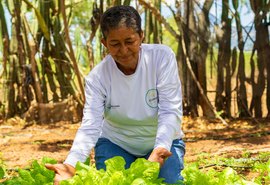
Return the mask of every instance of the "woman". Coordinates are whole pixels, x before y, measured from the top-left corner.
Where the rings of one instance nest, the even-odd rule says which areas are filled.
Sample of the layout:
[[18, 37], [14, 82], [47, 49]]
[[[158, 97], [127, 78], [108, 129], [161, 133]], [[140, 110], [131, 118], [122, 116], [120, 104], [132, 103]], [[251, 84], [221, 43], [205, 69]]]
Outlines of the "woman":
[[141, 28], [141, 18], [137, 11], [131, 6], [118, 6], [108, 9], [103, 15], [101, 21], [101, 28], [103, 35], [102, 43], [107, 49], [109, 53], [89, 74], [85, 80], [85, 88], [86, 100], [84, 108], [84, 113], [81, 126], [78, 130], [73, 144], [69, 154], [64, 164], [47, 165], [47, 168], [56, 171], [55, 184], [74, 175], [74, 166], [79, 161], [84, 162], [89, 155], [91, 149], [94, 147], [95, 151], [95, 155], [96, 167], [105, 169], [104, 161], [115, 156], [122, 156], [126, 161], [126, 168], [139, 157], [144, 157], [150, 161], [154, 161], [160, 163], [160, 172], [159, 177], [164, 178], [166, 183], [174, 183], [182, 178], [180, 173], [183, 168], [183, 158], [185, 151], [185, 145], [182, 140], [183, 134], [181, 130], [182, 104], [182, 99], [181, 88], [175, 56], [171, 49], [167, 46], [155, 44], [142, 44], [143, 38], [143, 32]]

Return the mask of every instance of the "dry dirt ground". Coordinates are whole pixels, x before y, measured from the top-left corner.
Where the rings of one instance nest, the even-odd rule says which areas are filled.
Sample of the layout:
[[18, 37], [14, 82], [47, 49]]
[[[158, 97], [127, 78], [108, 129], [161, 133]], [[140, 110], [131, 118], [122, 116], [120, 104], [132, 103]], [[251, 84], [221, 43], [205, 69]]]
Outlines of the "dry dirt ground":
[[[210, 157], [214, 156], [241, 157], [245, 151], [255, 155], [259, 152], [270, 152], [270, 120], [266, 121], [258, 120], [226, 120], [228, 124], [227, 126], [221, 123], [217, 120], [207, 120], [202, 118], [192, 119], [185, 117], [183, 120], [183, 129], [185, 133], [186, 151], [185, 161], [188, 162], [196, 161], [197, 157], [202, 155], [203, 153], [207, 153]], [[30, 164], [32, 159], [40, 159], [45, 156], [54, 158], [61, 162], [65, 159], [70, 148], [77, 129], [79, 127], [79, 123], [73, 124], [65, 122], [60, 122], [47, 125], [27, 125], [22, 120], [14, 118], [5, 123], [0, 123], [0, 162], [3, 161], [7, 168], [25, 167]]]

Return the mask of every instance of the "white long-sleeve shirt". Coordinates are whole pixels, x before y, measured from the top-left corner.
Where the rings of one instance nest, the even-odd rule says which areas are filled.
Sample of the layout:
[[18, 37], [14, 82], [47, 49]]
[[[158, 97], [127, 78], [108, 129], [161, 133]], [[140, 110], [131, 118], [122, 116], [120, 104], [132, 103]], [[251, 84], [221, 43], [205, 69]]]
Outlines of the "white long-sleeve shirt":
[[82, 124], [78, 130], [70, 152], [65, 162], [73, 166], [79, 161], [84, 162], [89, 155], [90, 151], [95, 145], [99, 137], [104, 137], [121, 147], [130, 153], [139, 157], [145, 155], [153, 149], [159, 147], [163, 147], [170, 151], [173, 140], [184, 136], [181, 130], [182, 103], [181, 85], [178, 74], [178, 69], [175, 55], [171, 49], [165, 45], [147, 44], [142, 44], [140, 51], [138, 64], [135, 73], [131, 75], [126, 75], [119, 70], [111, 55], [107, 55], [102, 62], [97, 65], [89, 74], [85, 80], [85, 88], [86, 100], [83, 113]]

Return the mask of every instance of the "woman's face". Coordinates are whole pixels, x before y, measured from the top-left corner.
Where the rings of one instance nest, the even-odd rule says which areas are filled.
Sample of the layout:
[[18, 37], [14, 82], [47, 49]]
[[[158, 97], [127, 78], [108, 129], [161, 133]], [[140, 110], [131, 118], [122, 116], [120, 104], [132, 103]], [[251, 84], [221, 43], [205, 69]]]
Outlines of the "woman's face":
[[123, 27], [119, 27], [114, 29], [110, 30], [106, 36], [106, 39], [102, 39], [102, 41], [103, 45], [107, 48], [109, 52], [116, 62], [118, 67], [123, 73], [128, 74], [132, 74], [135, 72], [137, 65], [139, 56], [140, 46], [142, 42], [143, 38], [143, 33], [139, 34], [134, 30], [131, 28]]

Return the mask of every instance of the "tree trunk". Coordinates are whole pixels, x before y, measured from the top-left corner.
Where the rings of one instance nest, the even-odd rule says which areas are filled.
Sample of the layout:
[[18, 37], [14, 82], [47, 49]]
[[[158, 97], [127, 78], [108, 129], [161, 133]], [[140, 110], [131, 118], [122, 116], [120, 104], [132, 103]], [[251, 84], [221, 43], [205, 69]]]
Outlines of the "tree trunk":
[[21, 2], [17, 0], [12, 2], [13, 7], [10, 7], [9, 11], [10, 11], [13, 20], [12, 24], [11, 33], [12, 31], [12, 36], [9, 47], [10, 52], [8, 58], [8, 69], [4, 66], [7, 70], [7, 77], [8, 97], [8, 101], [7, 118], [12, 117], [16, 115], [20, 115], [26, 111], [30, 105], [31, 98], [31, 94], [29, 91], [29, 84], [27, 84], [26, 73], [26, 54], [25, 56], [26, 50], [24, 46], [24, 41], [21, 33], [25, 32], [21, 28]]
[[[183, 33], [182, 33], [185, 39], [185, 43], [187, 54], [188, 58], [189, 56], [191, 66], [193, 71], [197, 78], [198, 71], [197, 64], [197, 56], [196, 58], [198, 51], [197, 45], [196, 30], [197, 30], [195, 22], [195, 18], [193, 13], [194, 7], [194, 2], [190, 0], [186, 0], [185, 2], [185, 6], [184, 10], [185, 10], [184, 18], [185, 18], [183, 26]], [[193, 79], [191, 74], [188, 69], [187, 71], [186, 84], [186, 88], [187, 106], [190, 113], [192, 117], [197, 117], [198, 115], [198, 111], [197, 106], [199, 93], [197, 88], [196, 83]]]
[[18, 108], [18, 112], [17, 112], [19, 115], [27, 111], [30, 106], [30, 103], [32, 100], [30, 96], [26, 96], [28, 95], [29, 88], [29, 84], [27, 80], [26, 69], [27, 71], [26, 60], [26, 50], [23, 38], [23, 30], [21, 12], [21, 4], [22, 2], [18, 0], [14, 0], [15, 14], [15, 23], [14, 25], [16, 30], [17, 48], [15, 48], [18, 58], [18, 63], [14, 64], [17, 65], [17, 71], [16, 71], [18, 75], [17, 83], [18, 87], [16, 88], [20, 89], [18, 91], [19, 99], [17, 99], [17, 103], [21, 106], [19, 107]]
[[[218, 57], [217, 76], [216, 97], [215, 102], [217, 111], [221, 111], [225, 116], [230, 116], [230, 105], [231, 99], [230, 74], [231, 76], [230, 69], [230, 58], [231, 52], [230, 48], [231, 30], [231, 21], [228, 16], [228, 0], [224, 0], [222, 5], [222, 16], [221, 21], [222, 26], [219, 34], [218, 32], [217, 39], [219, 44]], [[224, 66], [226, 70], [226, 81], [224, 81]], [[224, 91], [225, 86], [226, 87], [226, 91], [224, 93]]]
[[10, 55], [8, 61], [8, 65], [9, 69], [7, 75], [7, 88], [8, 86], [7, 95], [8, 100], [7, 105], [8, 105], [7, 110], [7, 118], [11, 118], [11, 117], [15, 116], [17, 108], [16, 104], [15, 103], [15, 89], [14, 87], [15, 81], [14, 79], [16, 75], [15, 76], [15, 71], [17, 71], [13, 68], [15, 68], [14, 62], [15, 63], [13, 58], [17, 57], [13, 55]]
[[245, 117], [249, 116], [248, 109], [247, 96], [245, 82], [246, 78], [245, 71], [245, 66], [244, 47], [244, 43], [241, 22], [239, 13], [237, 9], [238, 9], [238, 0], [234, 0], [233, 3], [233, 4], [235, 11], [235, 18], [237, 29], [238, 41], [239, 57], [237, 77], [236, 81], [237, 87], [237, 102], [239, 117]]
[[31, 59], [30, 57], [31, 63], [32, 75], [34, 79], [34, 90], [36, 95], [37, 103], [43, 103], [42, 94], [42, 92], [40, 84], [40, 80], [38, 74], [39, 74], [35, 58], [36, 53], [36, 49], [35, 44], [29, 43], [31, 44], [29, 44], [31, 48], [30, 52], [31, 50]]
[[102, 13], [102, 5], [99, 6], [101, 7], [98, 7], [96, 2], [94, 2], [93, 5], [92, 16], [90, 20], [91, 29], [91, 33], [88, 40], [87, 39], [86, 48], [87, 46], [88, 59], [90, 62], [90, 70], [93, 69], [94, 65], [95, 58], [94, 55], [93, 47], [93, 43], [92, 43], [95, 36], [98, 28], [100, 24], [100, 20]]
[[[209, 20], [209, 13], [211, 6], [212, 8], [213, 0], [206, 0], [203, 6], [201, 14], [198, 15], [198, 23], [199, 21], [198, 28], [198, 33], [199, 47], [198, 64], [198, 80], [202, 87], [205, 95], [207, 95], [206, 71], [206, 61], [208, 52], [210, 33], [211, 35], [209, 28], [210, 23]], [[201, 107], [203, 112], [203, 116], [210, 117], [215, 117], [215, 115], [213, 111], [202, 96], [199, 96], [199, 103]]]
[[[267, 65], [267, 86], [266, 95], [267, 109], [268, 113], [267, 114], [267, 118], [270, 118], [270, 63], [268, 60]], [[268, 48], [268, 52], [270, 52], [270, 48]]]
[[[183, 115], [189, 115], [189, 110], [187, 98], [187, 63], [185, 53], [184, 54], [182, 43], [183, 35], [178, 36], [180, 37], [176, 37], [178, 44], [176, 56], [178, 64], [178, 69], [182, 86], [183, 111]], [[183, 18], [181, 14], [181, 7], [179, 2], [177, 0], [176, 3], [176, 7], [175, 20], [177, 24], [178, 30], [182, 30], [185, 28], [185, 24], [183, 24], [182, 20]]]
[[[270, 57], [269, 48], [269, 36], [268, 29], [264, 24], [263, 22], [267, 21], [266, 16], [267, 10], [264, 9], [264, 5], [266, 1], [261, 2], [261, 1], [250, 0], [251, 7], [253, 11], [255, 14], [255, 22], [254, 20], [255, 25], [256, 35], [255, 48], [257, 52], [257, 66], [258, 70], [257, 83], [255, 83], [255, 75], [253, 75], [252, 84], [253, 93], [252, 98], [252, 103], [251, 108], [254, 108], [255, 117], [257, 118], [261, 118], [263, 113], [262, 110], [262, 96], [265, 89], [265, 74], [264, 76], [265, 67]], [[253, 112], [253, 109], [251, 109], [251, 112]]]
[[150, 43], [151, 41], [151, 35], [153, 32], [153, 20], [151, 11], [149, 9], [145, 8], [145, 41], [146, 43]]
[[[10, 43], [7, 26], [4, 10], [2, 3], [0, 3], [0, 24], [1, 30], [0, 30], [2, 34], [1, 33], [2, 38], [1, 37], [0, 39], [2, 39], [3, 48], [2, 64], [3, 70], [3, 78], [7, 80], [6, 81], [3, 86], [3, 96], [4, 100], [2, 99], [4, 107], [3, 112], [3, 117], [6, 118], [8, 110], [6, 110], [6, 104], [10, 104], [8, 103], [10, 88], [9, 90], [10, 85], [8, 81], [9, 75], [9, 71], [7, 70], [9, 65], [9, 60], [10, 52], [9, 47], [10, 49]], [[10, 71], [10, 68], [9, 69]]]
[[269, 48], [268, 37], [269, 39], [267, 27], [264, 26], [261, 21], [255, 21], [256, 36], [256, 40], [255, 44], [257, 52], [257, 64], [258, 72], [257, 83], [253, 83], [255, 84], [255, 86], [252, 99], [254, 99], [254, 107], [255, 117], [257, 118], [261, 118], [262, 116], [262, 97], [265, 87], [265, 78], [264, 74], [265, 66], [270, 56], [269, 55], [269, 50], [266, 48]]
[[[153, 24], [153, 43], [161, 43], [160, 36], [160, 29], [161, 25], [159, 24], [161, 24], [155, 16], [154, 15]], [[161, 4], [160, 0], [155, 0], [154, 5], [156, 9], [160, 12], [161, 8]]]

